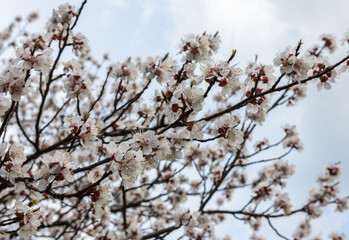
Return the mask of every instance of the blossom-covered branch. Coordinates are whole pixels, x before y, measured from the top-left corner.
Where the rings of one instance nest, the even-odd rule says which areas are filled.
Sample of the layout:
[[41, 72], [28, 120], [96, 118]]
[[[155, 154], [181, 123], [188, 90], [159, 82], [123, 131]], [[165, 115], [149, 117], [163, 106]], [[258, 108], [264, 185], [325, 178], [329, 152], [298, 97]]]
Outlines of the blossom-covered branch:
[[[249, 225], [254, 239], [262, 239], [259, 232], [263, 218], [278, 237], [285, 239], [302, 239], [310, 235], [311, 220], [320, 217], [324, 208], [334, 204], [338, 213], [348, 209], [348, 198], [341, 195], [338, 187], [341, 171], [340, 163], [329, 163], [323, 174], [318, 177], [318, 187], [311, 190], [307, 201], [301, 206], [292, 207], [292, 197], [285, 189], [288, 178], [295, 172], [295, 165], [287, 160], [293, 151], [302, 151], [303, 145], [294, 125], [277, 126], [278, 140], [269, 140], [267, 133], [263, 139], [254, 140], [256, 129], [261, 129], [270, 112], [299, 104], [308, 87], [329, 90], [339, 73], [349, 71], [349, 54], [331, 64], [325, 55], [327, 50], [331, 54], [337, 46], [333, 36], [325, 34], [320, 37], [322, 47], [304, 51], [301, 41], [277, 54], [272, 64], [251, 62], [244, 68], [238, 63], [239, 51], [234, 49], [228, 59], [220, 60], [215, 57], [221, 41], [219, 33], [189, 34], [180, 40], [178, 56], [169, 53], [144, 59], [131, 57], [123, 61], [110, 60], [106, 54], [101, 61], [94, 58], [87, 37], [75, 30], [88, 3], [84, 0], [79, 8], [69, 4], [63, 4], [53, 11], [42, 33], [15, 35], [16, 44], [9, 44], [14, 26], [5, 29], [6, 37], [0, 34], [0, 54], [9, 49], [16, 50], [14, 59], [3, 59], [0, 78], [0, 231], [8, 239], [22, 238], [73, 239], [163, 239], [178, 236], [182, 239], [230, 239], [215, 232], [215, 227], [230, 216]], [[279, 230], [271, 219], [286, 218], [300, 213], [305, 217], [291, 237]], [[244, 194], [250, 192], [238, 205], [232, 204], [233, 195]], [[332, 233], [330, 239], [345, 239], [341, 233]], [[349, 34], [345, 33], [342, 42], [347, 48], [349, 43]], [[31, 23], [37, 16], [32, 14], [26, 22]]]

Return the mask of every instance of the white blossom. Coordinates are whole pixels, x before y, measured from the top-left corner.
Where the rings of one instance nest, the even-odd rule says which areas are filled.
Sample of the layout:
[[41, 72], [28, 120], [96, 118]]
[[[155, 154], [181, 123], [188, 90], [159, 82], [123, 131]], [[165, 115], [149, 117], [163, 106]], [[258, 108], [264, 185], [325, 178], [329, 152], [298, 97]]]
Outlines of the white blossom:
[[112, 156], [112, 160], [113, 162], [111, 168], [112, 172], [117, 172], [123, 179], [125, 188], [127, 188], [134, 184], [138, 177], [143, 171], [144, 168], [142, 164], [143, 158], [142, 150], [140, 149], [137, 151], [131, 150], [129, 144], [125, 142], [121, 143], [118, 148], [114, 142], [110, 142], [106, 147], [108, 151]]

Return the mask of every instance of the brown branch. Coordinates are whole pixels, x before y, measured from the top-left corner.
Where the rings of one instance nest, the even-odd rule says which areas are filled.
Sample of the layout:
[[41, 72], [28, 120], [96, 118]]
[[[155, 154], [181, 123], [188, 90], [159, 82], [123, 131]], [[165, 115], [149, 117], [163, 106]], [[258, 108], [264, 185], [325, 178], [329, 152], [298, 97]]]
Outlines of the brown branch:
[[64, 40], [63, 45], [62, 47], [59, 47], [59, 51], [57, 56], [53, 64], [48, 76], [48, 80], [45, 91], [42, 97], [41, 103], [37, 115], [35, 126], [36, 136], [35, 143], [38, 147], [39, 143], [40, 135], [40, 122], [41, 116], [43, 112], [44, 104], [45, 106], [46, 99], [49, 93], [51, 82], [52, 84], [52, 77], [61, 56], [64, 50], [68, 40], [69, 36], [69, 25], [67, 29], [66, 28], [67, 33]]
[[141, 238], [143, 239], [156, 238], [161, 236], [162, 234], [166, 234], [170, 233], [175, 230], [181, 227], [179, 226], [173, 225], [175, 226], [168, 227], [163, 229], [146, 235]]
[[126, 192], [124, 187], [123, 185], [121, 186], [122, 192], [122, 198], [123, 204], [122, 209], [123, 221], [123, 225], [124, 231], [127, 237], [127, 212], [126, 214], [127, 207]]
[[51, 124], [60, 112], [62, 110], [63, 110], [64, 107], [70, 102], [71, 98], [69, 98], [61, 107], [61, 108], [57, 110], [57, 111], [53, 117], [51, 119], [44, 127], [40, 129], [40, 133], [42, 133], [44, 130], [46, 128]]
[[84, 1], [81, 6], [79, 10], [79, 12], [76, 18], [74, 23], [73, 24], [71, 28], [73, 30], [77, 23], [82, 11], [84, 7], [87, 2], [87, 0], [84, 0]]
[[0, 129], [0, 138], [3, 133], [6, 127], [9, 120], [14, 109], [15, 105], [16, 102], [13, 100], [12, 99], [12, 103], [10, 108], [6, 113]]
[[111, 67], [108, 72], [105, 80], [102, 86], [102, 88], [99, 95], [90, 108], [88, 112], [91, 112], [95, 106], [97, 102], [101, 99], [102, 96], [107, 82], [112, 69]]
[[91, 170], [96, 167], [105, 163], [107, 163], [111, 161], [111, 158], [107, 158], [105, 159], [100, 161], [85, 167], [78, 168], [74, 170], [73, 169], [74, 174], [80, 172]]

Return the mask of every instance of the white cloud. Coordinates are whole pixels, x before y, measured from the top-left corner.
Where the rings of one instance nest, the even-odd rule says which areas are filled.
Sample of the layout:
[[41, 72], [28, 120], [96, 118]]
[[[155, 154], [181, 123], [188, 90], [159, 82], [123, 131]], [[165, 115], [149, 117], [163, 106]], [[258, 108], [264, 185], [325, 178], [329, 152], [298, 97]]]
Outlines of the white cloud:
[[139, 16], [139, 21], [140, 25], [144, 27], [145, 26], [149, 23], [149, 21], [153, 16], [156, 10], [157, 10], [157, 6], [156, 2], [148, 0], [144, 0], [142, 3], [142, 8], [140, 18]]
[[[122, 8], [127, 6], [128, 5], [128, 1], [124, 0], [105, 0], [105, 3], [110, 5], [114, 5], [115, 7]], [[100, 4], [103, 4], [102, 0], [101, 2], [100, 0]]]

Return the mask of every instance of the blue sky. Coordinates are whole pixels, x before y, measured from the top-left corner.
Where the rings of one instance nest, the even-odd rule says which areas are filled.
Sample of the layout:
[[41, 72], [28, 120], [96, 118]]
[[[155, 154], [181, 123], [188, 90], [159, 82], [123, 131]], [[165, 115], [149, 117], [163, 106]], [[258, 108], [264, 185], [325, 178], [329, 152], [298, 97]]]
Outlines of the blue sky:
[[[323, 33], [333, 33], [339, 39], [349, 27], [348, 14], [349, 2], [345, 0], [319, 1], [302, 0], [287, 1], [257, 0], [179, 0], [174, 1], [142, 0], [89, 0], [76, 30], [83, 32], [90, 40], [94, 56], [98, 59], [107, 51], [113, 62], [122, 61], [129, 57], [164, 55], [169, 51], [172, 56], [178, 52], [177, 45], [182, 37], [188, 33], [198, 34], [205, 31], [209, 33], [220, 32], [222, 42], [217, 59], [228, 59], [232, 49], [238, 49], [236, 59], [242, 68], [258, 54], [259, 60], [266, 64], [271, 64], [276, 52], [283, 50], [288, 44], [294, 45], [301, 39], [305, 42], [304, 49], [308, 49], [315, 43], [319, 43], [319, 35]], [[343, 170], [341, 188], [342, 196], [349, 194], [349, 105], [346, 97], [349, 87], [349, 74], [343, 74], [337, 81], [332, 90], [318, 92], [314, 84], [308, 85], [308, 98], [300, 102], [296, 108], [289, 108], [281, 112], [272, 113], [263, 127], [257, 130], [260, 137], [280, 134], [280, 127], [286, 123], [297, 125], [305, 147], [302, 153], [290, 155], [287, 159], [297, 164], [296, 173], [291, 179], [288, 186], [294, 205], [308, 198], [308, 193], [311, 188], [316, 186], [316, 177], [321, 173], [328, 162], [342, 162]], [[50, 16], [53, 8], [58, 6], [62, 1], [29, 0], [5, 1], [1, 7], [0, 30], [16, 15], [24, 15], [37, 9], [42, 17], [31, 27], [32, 31], [44, 31], [46, 19]], [[336, 214], [332, 212], [327, 213], [319, 220], [313, 221], [314, 232], [327, 236], [331, 230], [344, 231], [349, 235], [349, 213]], [[247, 227], [235, 222], [222, 225], [220, 231], [231, 234], [232, 239], [247, 239], [248, 235]], [[290, 236], [302, 217], [296, 216], [290, 221], [280, 220], [275, 223], [283, 234]], [[348, 49], [340, 46], [331, 59], [338, 60], [348, 54]], [[275, 239], [275, 234], [266, 227], [265, 236], [269, 239]], [[80, 5], [81, 1], [73, 0], [71, 4]]]

